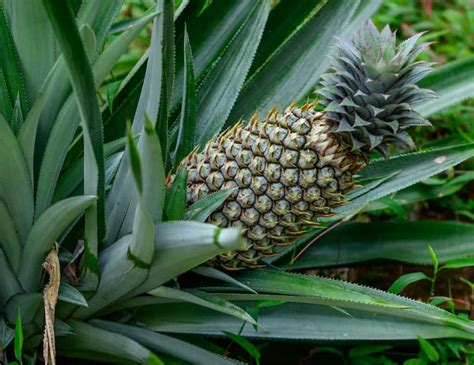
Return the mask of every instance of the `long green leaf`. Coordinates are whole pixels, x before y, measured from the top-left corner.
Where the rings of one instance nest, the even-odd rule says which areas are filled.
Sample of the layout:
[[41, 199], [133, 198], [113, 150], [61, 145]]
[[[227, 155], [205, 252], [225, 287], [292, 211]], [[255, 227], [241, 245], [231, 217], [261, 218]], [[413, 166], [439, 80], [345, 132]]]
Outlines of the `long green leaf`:
[[[427, 248], [430, 244], [438, 255], [440, 262], [445, 262], [451, 259], [472, 255], [474, 244], [474, 225], [456, 222], [421, 221], [417, 222], [387, 222], [365, 223], [351, 223], [340, 226], [324, 236], [308, 249], [297, 261], [292, 264], [291, 269], [299, 269], [349, 264], [363, 261], [385, 259], [400, 261], [415, 264], [431, 265], [431, 258]], [[279, 261], [280, 265], [285, 265], [289, 258]]]
[[186, 168], [182, 167], [177, 173], [174, 178], [170, 188], [166, 196], [165, 208], [167, 220], [178, 220], [182, 219], [186, 206], [187, 182], [187, 172]]
[[156, 124], [157, 131], [162, 148], [165, 153], [163, 156], [165, 165], [168, 155], [168, 125], [168, 121], [170, 112], [174, 81], [175, 69], [175, 55], [174, 32], [174, 0], [162, 0], [162, 12], [163, 26], [162, 31], [163, 37], [162, 41], [163, 47], [163, 53], [162, 58], [163, 66], [162, 89], [160, 94], [161, 98]]
[[7, 257], [6, 256], [3, 249], [0, 246], [0, 273], [2, 280], [0, 280], [0, 308], [6, 305], [7, 301], [13, 296], [22, 292], [23, 291], [13, 268], [11, 267]]
[[156, 297], [187, 302], [202, 306], [233, 316], [251, 324], [256, 325], [256, 321], [246, 312], [241, 308], [232, 303], [212, 295], [208, 293], [196, 290], [189, 290], [187, 291], [179, 290], [164, 286], [161, 286], [148, 292], [148, 294]]
[[57, 54], [57, 46], [52, 28], [44, 8], [42, 2], [34, 0], [19, 1], [13, 0], [4, 0], [5, 10], [9, 16], [13, 38], [17, 46], [17, 50], [28, 97], [31, 103], [35, 100], [42, 84], [56, 60]]
[[246, 118], [255, 112], [265, 113], [273, 106], [285, 107], [293, 101], [298, 100], [305, 96], [316, 83], [321, 75], [328, 67], [330, 50], [335, 41], [335, 36], [342, 35], [345, 27], [360, 1], [331, 0], [267, 61], [246, 83], [234, 107], [229, 119], [229, 123], [233, 123], [242, 117]]
[[0, 111], [7, 118], [11, 117], [13, 113], [13, 105], [18, 95], [19, 96], [22, 108], [21, 107], [23, 115], [26, 114], [28, 107], [28, 102], [23, 79], [21, 68], [11, 30], [10, 29], [4, 7], [4, 0], [0, 4], [0, 68], [3, 80], [0, 86], [2, 90], [1, 94], [5, 96], [9, 99], [6, 105], [5, 105], [8, 109]]
[[124, 335], [108, 331], [80, 321], [71, 320], [67, 323], [74, 329], [75, 335], [57, 337], [57, 345], [58, 353], [65, 356], [87, 360], [103, 361], [116, 363], [139, 364], [159, 365], [163, 363], [157, 356], [143, 346]]
[[[336, 308], [325, 305], [297, 303], [286, 303], [278, 305], [259, 309], [259, 327], [258, 331], [246, 325], [241, 334], [249, 338], [284, 340], [341, 341], [415, 340], [418, 335], [428, 338], [463, 338], [472, 340], [474, 335], [457, 328], [449, 327], [428, 322], [421, 319], [403, 318], [396, 316], [376, 314], [369, 310], [358, 310], [354, 309], [341, 311]], [[232, 317], [191, 304], [179, 303], [171, 303], [151, 307], [136, 313], [135, 318], [152, 330], [162, 333], [203, 335], [208, 336], [222, 336], [223, 331], [237, 333], [241, 330], [242, 322]], [[256, 303], [247, 301], [238, 303], [244, 306], [250, 306]], [[258, 301], [260, 297], [254, 297]]]
[[417, 106], [416, 110], [426, 117], [433, 114], [449, 106], [460, 102], [470, 97], [474, 97], [474, 56], [447, 64], [437, 69], [426, 77], [420, 82], [420, 87], [431, 89], [436, 92], [438, 98], [425, 101]]
[[8, 212], [14, 225], [14, 229], [18, 232], [18, 237], [24, 246], [26, 237], [32, 225], [34, 208], [32, 187], [29, 172], [23, 155], [19, 145], [11, 129], [0, 114], [0, 155], [5, 157], [0, 159], [0, 198], [3, 206]]
[[22, 263], [19, 272], [19, 279], [26, 291], [34, 291], [38, 289], [41, 280], [42, 264], [46, 256], [62, 232], [82, 213], [96, 202], [97, 198], [94, 196], [79, 196], [60, 201], [52, 206], [42, 214], [31, 229], [23, 249]]
[[73, 12], [69, 4], [65, 6], [61, 0], [43, 0], [47, 12], [53, 27], [65, 61], [80, 114], [84, 145], [84, 193], [90, 195], [97, 195], [97, 202], [88, 209], [85, 214], [85, 261], [86, 273], [84, 279], [88, 286], [92, 289], [96, 287], [98, 280], [95, 263], [97, 259], [99, 241], [105, 236], [105, 214], [104, 209], [105, 187], [103, 139], [102, 123], [100, 110], [95, 91], [95, 83], [89, 60], [83, 45]]
[[359, 207], [372, 201], [395, 192], [419, 182], [460, 163], [474, 156], [474, 143], [448, 147], [397, 156], [388, 160], [377, 160], [373, 162], [361, 172], [361, 179], [373, 179], [399, 172], [391, 178], [385, 181], [374, 189], [352, 200], [352, 204], [342, 207], [336, 208], [334, 212], [339, 213], [343, 213]]
[[[205, 74], [211, 66], [220, 56], [239, 29], [253, 8], [255, 4], [254, 0], [227, 1], [215, 1], [209, 2], [205, 0], [193, 0], [186, 8], [182, 15], [176, 20], [176, 44], [183, 44], [184, 40], [184, 31], [185, 23], [189, 34], [192, 34], [190, 41], [194, 57], [194, 68], [196, 80], [200, 80]], [[172, 109], [174, 110], [181, 102], [183, 91], [182, 87], [184, 76], [184, 58], [182, 53], [182, 49], [178, 46], [176, 61], [176, 80], [173, 95]]]
[[93, 29], [97, 42], [95, 52], [95, 54], [98, 54], [102, 48], [108, 31], [111, 26], [113, 20], [119, 12], [123, 4], [123, 0], [110, 0], [106, 2], [98, 2], [89, 0], [84, 2], [84, 4], [80, 9], [78, 16], [78, 25], [88, 24]]
[[258, 49], [250, 71], [250, 75], [254, 74], [266, 61], [300, 29], [317, 14], [317, 12], [328, 2], [324, 0], [319, 1], [309, 0], [301, 0], [296, 2], [291, 0], [281, 0], [271, 10], [262, 38], [261, 43]]
[[[162, 61], [163, 20], [160, 15], [154, 22], [149, 56], [145, 78], [141, 91], [140, 98], [135, 114], [132, 126], [132, 131], [134, 135], [142, 132], [144, 125], [144, 118], [146, 114], [155, 124], [157, 119], [162, 85]], [[111, 190], [108, 196], [106, 209], [108, 213], [108, 230], [105, 244], [110, 245], [120, 237], [131, 232], [133, 219], [136, 203], [133, 187], [133, 183], [127, 159], [123, 159], [119, 168]], [[157, 5], [157, 10], [162, 12], [163, 8], [163, 2], [159, 1]], [[138, 146], [142, 143], [139, 139]]]
[[[38, 216], [51, 205], [58, 181], [59, 175], [65, 159], [66, 155], [76, 131], [79, 121], [76, 116], [78, 112], [76, 103], [72, 94], [65, 102], [50, 133], [48, 142], [44, 154], [39, 177], [37, 193], [36, 216]], [[126, 50], [136, 36], [149, 22], [157, 13], [152, 13], [142, 19], [110, 44], [110, 46], [102, 53], [93, 67], [94, 79], [98, 87], [110, 71], [113, 65]], [[42, 93], [37, 100], [28, 116], [25, 126], [32, 124], [37, 116], [35, 111], [44, 109], [43, 101], [46, 102], [48, 94]], [[54, 79], [61, 73], [61, 69], [56, 72], [52, 72], [48, 78], [47, 84], [42, 87], [48, 92], [56, 83]], [[27, 146], [31, 146], [31, 138], [28, 138], [23, 144]], [[104, 158], [106, 154], [106, 146], [104, 146]], [[87, 50], [88, 54], [94, 50]], [[28, 129], [31, 130], [35, 127], [32, 126]], [[74, 184], [81, 183], [77, 180]], [[28, 147], [28, 151], [31, 151], [31, 147]], [[29, 134], [32, 135], [30, 130]]]
[[174, 155], [174, 165], [178, 166], [181, 161], [190, 153], [195, 146], [194, 145], [196, 124], [196, 96], [193, 60], [191, 47], [189, 43], [189, 39], [186, 28], [185, 30], [184, 45], [184, 69], [183, 88], [182, 103], [179, 128]]
[[[49, 87], [44, 90], [47, 103], [47, 107], [43, 109], [40, 122], [38, 126], [38, 133], [36, 143], [36, 157], [35, 162], [38, 170], [44, 150], [54, 124], [55, 124], [59, 114], [66, 115], [66, 111], [61, 111], [71, 93], [72, 89], [64, 59], [61, 55], [56, 62], [54, 74], [51, 75], [51, 81]], [[89, 0], [82, 3], [80, 15], [77, 21], [80, 28], [86, 26], [94, 31], [95, 37], [94, 45], [96, 49], [88, 50], [87, 54], [92, 56], [91, 61], [95, 61], [95, 59], [101, 49], [104, 41], [104, 37], [112, 20], [120, 9], [122, 0], [111, 0], [104, 3]], [[69, 117], [68, 122], [74, 121], [74, 123], [79, 120], [77, 110], [73, 110], [72, 117]], [[99, 86], [102, 80], [96, 77], [97, 86]], [[66, 139], [66, 146], [69, 147], [69, 139]]]
[[121, 334], [128, 337], [154, 351], [160, 353], [167, 354], [190, 363], [201, 365], [206, 365], [210, 364], [217, 365], [228, 365], [235, 364], [236, 362], [213, 353], [181, 340], [145, 329], [117, 323], [115, 322], [99, 320], [91, 320], [92, 324], [103, 329]]
[[[142, 148], [138, 162], [141, 166], [140, 185], [135, 177], [139, 197], [133, 225], [132, 239], [130, 245], [129, 255], [131, 255], [147, 266], [151, 264], [154, 252], [155, 224], [159, 223], [162, 219], [164, 207], [165, 191], [165, 169], [163, 163], [161, 147], [160, 142], [151, 121], [146, 117]], [[128, 143], [128, 152], [133, 151], [134, 140]], [[130, 163], [133, 172], [133, 162], [130, 158]]]
[[195, 144], [202, 147], [221, 130], [239, 94], [256, 51], [270, 10], [270, 6], [267, 0], [259, 0], [237, 34], [232, 40], [223, 55], [208, 74], [198, 89], [197, 98], [196, 125], [196, 139]]

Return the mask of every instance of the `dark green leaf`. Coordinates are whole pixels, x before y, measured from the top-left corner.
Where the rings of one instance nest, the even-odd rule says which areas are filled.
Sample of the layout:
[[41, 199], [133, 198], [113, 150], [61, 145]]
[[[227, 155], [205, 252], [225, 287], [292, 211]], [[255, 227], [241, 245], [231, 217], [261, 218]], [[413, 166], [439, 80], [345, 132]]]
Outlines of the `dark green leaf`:
[[[23, 83], [24, 78], [21, 71], [20, 62], [17, 53], [11, 30], [8, 23], [7, 15], [5, 13], [4, 2], [3, 0], [0, 4], [0, 68], [2, 71], [2, 78], [5, 82], [0, 83], [0, 87], [2, 87], [1, 95], [8, 95], [11, 108], [13, 108], [13, 104], [19, 94], [22, 115], [26, 115], [28, 108], [28, 102], [24, 84]], [[6, 111], [0, 110], [6, 117], [13, 115], [12, 110]]]
[[404, 290], [407, 286], [413, 283], [423, 280], [430, 280], [430, 278], [426, 276], [423, 272], [413, 272], [415, 273], [411, 273], [403, 275], [396, 279], [394, 283], [392, 284], [388, 290], [388, 292], [393, 294], [397, 294]]
[[244, 337], [239, 335], [235, 334], [225, 331], [222, 332], [229, 338], [236, 343], [241, 347], [250, 355], [251, 355], [257, 365], [260, 363], [260, 353], [258, 349], [249, 341]]
[[162, 74], [163, 72], [161, 98], [158, 115], [156, 123], [156, 127], [162, 149], [164, 152], [163, 156], [165, 165], [167, 164], [168, 138], [168, 119], [170, 112], [175, 70], [175, 55], [174, 32], [174, 0], [161, 0], [162, 6], [160, 17], [163, 19], [163, 29], [162, 27], [163, 37], [162, 41], [163, 47], [163, 52], [162, 57], [163, 67]]
[[152, 350], [159, 353], [167, 354], [190, 363], [220, 365], [229, 365], [236, 363], [231, 360], [220, 356], [191, 344], [175, 338], [151, 331], [147, 329], [121, 324], [114, 322], [99, 320], [92, 320], [91, 322], [98, 327], [127, 336]]
[[174, 156], [175, 166], [178, 166], [181, 161], [191, 152], [194, 147], [196, 124], [196, 96], [192, 52], [186, 28], [185, 27], [184, 48], [184, 70], [182, 103], [179, 127]]
[[96, 327], [79, 321], [72, 320], [67, 323], [72, 327], [75, 334], [73, 335], [57, 337], [57, 344], [58, 352], [69, 357], [89, 360], [111, 362], [116, 363], [139, 364], [160, 365], [164, 363], [154, 354], [140, 344], [125, 336]]
[[235, 192], [237, 188], [231, 189], [223, 189], [215, 193], [209, 195], [198, 201], [188, 208], [184, 214], [184, 218], [187, 220], [191, 220], [200, 222], [204, 222], [230, 195]]
[[[209, 3], [208, 0], [193, 0], [186, 8], [181, 16], [176, 20], [176, 28], [177, 34], [176, 44], [183, 44], [184, 38], [184, 25], [186, 24], [189, 34], [192, 34], [190, 41], [194, 56], [194, 69], [196, 80], [200, 80], [223, 52], [249, 15], [255, 4], [255, 0], [225, 1], [213, 1]], [[176, 83], [173, 95], [173, 110], [178, 106], [181, 101], [183, 92], [182, 88], [184, 76], [184, 59], [181, 47], [177, 47], [176, 68]]]
[[166, 215], [168, 220], [177, 220], [182, 219], [186, 206], [187, 179], [187, 170], [184, 166], [179, 169], [168, 192], [166, 198], [166, 207], [165, 205]]
[[439, 354], [432, 344], [431, 345], [428, 341], [423, 338], [419, 336], [417, 336], [420, 346], [422, 350], [431, 361], [436, 362], [439, 360]]
[[[345, 265], [351, 263], [379, 259], [390, 259], [415, 264], [432, 265], [431, 258], [427, 248], [429, 243], [436, 250], [440, 263], [453, 259], [464, 257], [472, 254], [472, 248], [474, 244], [474, 225], [465, 223], [432, 221], [420, 221], [416, 222], [395, 222], [355, 223], [344, 224], [325, 235], [307, 250], [290, 268], [297, 269], [337, 265]], [[284, 259], [280, 265], [284, 265]]]
[[78, 290], [74, 287], [64, 282], [62, 282], [59, 289], [58, 296], [58, 300], [69, 303], [81, 306], [87, 307], [88, 305], [86, 300], [80, 291]]
[[287, 0], [281, 0], [271, 10], [262, 38], [261, 43], [258, 49], [249, 74], [251, 75], [264, 64], [267, 59], [283, 45], [302, 27], [325, 5], [326, 1], [302, 0], [297, 1]]
[[105, 180], [102, 121], [98, 101], [96, 96], [94, 76], [75, 20], [75, 16], [69, 4], [65, 5], [62, 0], [43, 0], [47, 12], [54, 30], [66, 64], [81, 118], [84, 146], [84, 193], [90, 195], [97, 195], [97, 203], [85, 212], [86, 227], [85, 234], [86, 243], [85, 248], [88, 259], [83, 261], [87, 269], [84, 281], [92, 288], [96, 287], [99, 273], [95, 272], [99, 241], [105, 236], [105, 209], [104, 205], [105, 193]]
[[272, 56], [246, 83], [233, 109], [228, 121], [231, 125], [242, 117], [247, 118], [253, 113], [257, 111], [264, 114], [272, 107], [277, 105], [283, 108], [287, 106], [293, 101], [299, 100], [305, 96], [318, 81], [321, 75], [327, 68], [330, 60], [329, 53], [335, 41], [335, 36], [342, 35], [345, 26], [360, 2], [357, 1], [331, 0], [310, 20], [282, 46]]
[[246, 20], [221, 57], [208, 74], [198, 89], [197, 100], [196, 125], [196, 144], [202, 147], [221, 130], [238, 96], [246, 77], [260, 40], [270, 9], [270, 4], [265, 0], [258, 0]]

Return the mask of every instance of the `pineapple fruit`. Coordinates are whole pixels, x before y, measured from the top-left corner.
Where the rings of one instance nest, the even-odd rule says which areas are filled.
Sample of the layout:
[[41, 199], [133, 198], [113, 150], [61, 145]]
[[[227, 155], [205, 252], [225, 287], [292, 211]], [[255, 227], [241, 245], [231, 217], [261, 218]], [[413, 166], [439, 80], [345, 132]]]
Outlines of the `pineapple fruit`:
[[434, 96], [432, 91], [418, 88], [415, 84], [431, 70], [431, 65], [414, 59], [427, 45], [416, 45], [419, 34], [396, 46], [395, 34], [387, 26], [380, 33], [370, 21], [348, 41], [340, 40], [331, 69], [322, 77], [322, 86], [319, 92], [324, 111], [315, 111], [316, 102], [297, 107], [291, 104], [283, 113], [274, 108], [262, 119], [255, 115], [246, 123], [242, 121], [207, 144], [201, 152], [195, 151], [182, 161], [188, 172], [187, 201], [189, 205], [220, 189], [237, 188], [222, 206], [209, 217], [208, 221], [222, 227], [242, 227], [247, 244], [244, 250], [221, 254], [213, 262], [228, 270], [260, 266], [262, 257], [276, 254], [276, 246], [291, 244], [293, 238], [304, 233], [310, 227], [317, 224], [318, 218], [329, 215], [332, 208], [346, 203], [345, 194], [354, 187], [353, 175], [366, 165], [373, 150], [388, 157], [390, 144], [402, 148], [412, 148], [414, 144], [405, 129], [409, 127], [430, 125], [425, 119], [413, 109], [413, 104]]

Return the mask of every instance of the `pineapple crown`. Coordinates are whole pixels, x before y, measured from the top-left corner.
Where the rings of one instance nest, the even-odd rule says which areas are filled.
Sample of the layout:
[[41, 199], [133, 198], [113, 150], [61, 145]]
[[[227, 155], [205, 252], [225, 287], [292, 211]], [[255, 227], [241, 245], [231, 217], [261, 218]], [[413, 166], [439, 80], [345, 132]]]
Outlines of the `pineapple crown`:
[[326, 118], [333, 122], [332, 130], [340, 139], [346, 145], [366, 159], [373, 149], [387, 156], [390, 143], [402, 148], [414, 148], [414, 142], [404, 129], [414, 126], [427, 126], [432, 125], [413, 109], [413, 105], [421, 101], [435, 97], [435, 92], [420, 88], [415, 84], [430, 72], [433, 65], [422, 61], [414, 62], [415, 57], [429, 44], [416, 44], [422, 33], [416, 35], [397, 45], [395, 33], [387, 26], [380, 32], [370, 20], [354, 36], [351, 41], [339, 40], [335, 59], [328, 73], [322, 76], [322, 87], [318, 92], [323, 96], [322, 103], [325, 107]]

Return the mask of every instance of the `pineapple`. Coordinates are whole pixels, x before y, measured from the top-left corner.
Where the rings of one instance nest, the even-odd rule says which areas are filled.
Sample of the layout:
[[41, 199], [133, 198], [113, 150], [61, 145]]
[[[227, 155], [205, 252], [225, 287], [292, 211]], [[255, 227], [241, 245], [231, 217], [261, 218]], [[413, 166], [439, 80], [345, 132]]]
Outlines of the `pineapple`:
[[255, 115], [246, 123], [242, 121], [207, 144], [201, 153], [194, 151], [179, 166], [186, 166], [188, 174], [187, 203], [191, 205], [206, 196], [221, 189], [236, 188], [224, 204], [209, 217], [208, 221], [222, 227], [242, 227], [245, 233], [246, 249], [219, 255], [213, 262], [228, 270], [260, 266], [262, 257], [276, 254], [276, 246], [291, 244], [293, 238], [304, 233], [310, 227], [318, 224], [318, 218], [331, 214], [331, 209], [345, 203], [345, 194], [354, 187], [353, 175], [366, 165], [373, 150], [388, 157], [390, 144], [402, 148], [411, 148], [415, 145], [405, 129], [412, 126], [425, 126], [430, 124], [412, 108], [412, 104], [435, 96], [431, 90], [421, 89], [415, 84], [431, 70], [431, 65], [424, 62], [413, 62], [414, 58], [427, 46], [415, 44], [421, 34], [416, 35], [397, 46], [394, 32], [387, 26], [380, 33], [372, 22], [368, 22], [349, 42], [342, 40], [338, 43], [336, 56], [329, 72], [322, 77], [321, 102], [325, 107], [323, 112], [316, 111], [314, 102], [298, 107], [291, 105], [282, 113], [273, 108], [263, 119]]

